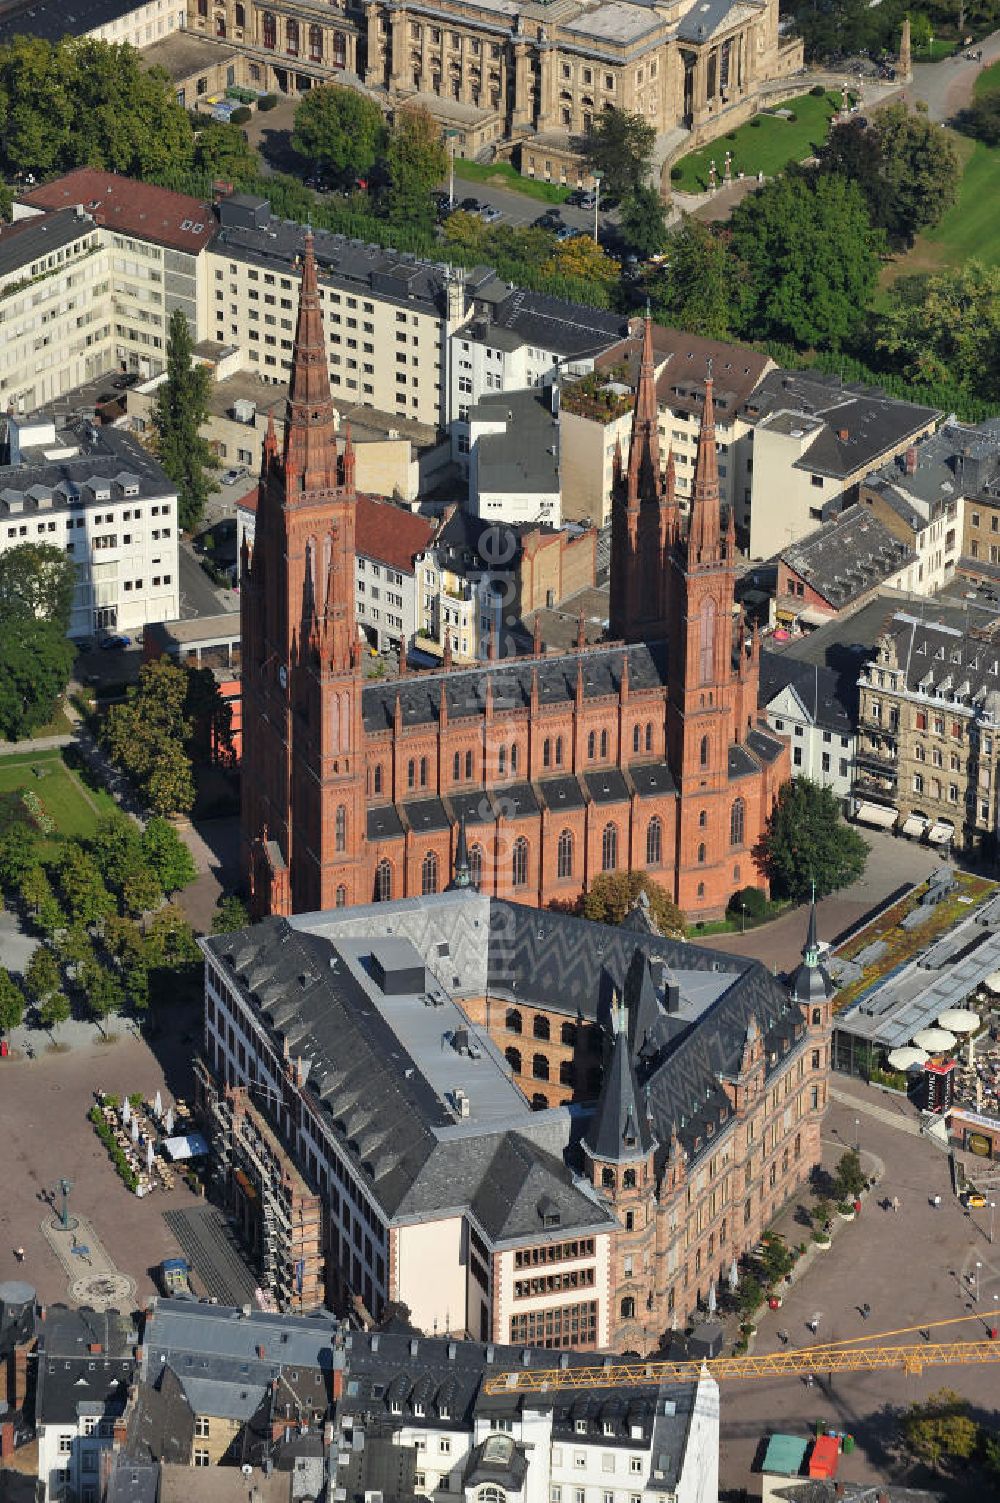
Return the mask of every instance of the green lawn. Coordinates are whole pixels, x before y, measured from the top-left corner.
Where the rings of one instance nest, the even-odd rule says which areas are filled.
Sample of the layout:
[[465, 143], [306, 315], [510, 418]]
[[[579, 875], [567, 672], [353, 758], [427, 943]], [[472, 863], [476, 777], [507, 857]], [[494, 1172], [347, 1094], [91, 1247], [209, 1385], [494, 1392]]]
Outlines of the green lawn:
[[800, 161], [813, 154], [826, 138], [831, 118], [841, 106], [840, 91], [829, 91], [820, 98], [807, 94], [783, 102], [774, 108], [792, 110], [796, 117], [794, 121], [763, 112], [736, 130], [685, 156], [671, 170], [672, 187], [683, 192], [705, 192], [709, 185], [709, 162], [715, 160], [718, 182], [722, 180], [726, 149], [732, 153], [732, 168], [734, 176], [740, 172], [755, 177], [759, 171], [768, 177], [778, 174], [790, 161]]
[[940, 265], [959, 265], [968, 259], [975, 258], [992, 265], [1000, 264], [1000, 215], [996, 212], [1000, 198], [1000, 148], [992, 148], [959, 136], [957, 143], [965, 165], [957, 200], [938, 225], [919, 237], [912, 252], [895, 266], [895, 275], [931, 270]]
[[[115, 811], [115, 802], [106, 791], [86, 788], [77, 774], [66, 765], [59, 751], [55, 750], [40, 753], [0, 757], [0, 795], [17, 794], [28, 788], [37, 794], [45, 811], [56, 823], [57, 835], [52, 838], [89, 838], [95, 833], [99, 816]], [[45, 774], [37, 777], [35, 769]]]
[[1000, 90], [1000, 61], [987, 68], [983, 69], [977, 77], [974, 86], [974, 93], [976, 97], [981, 97], [987, 94]]
[[455, 179], [487, 184], [519, 192], [546, 203], [560, 203], [565, 201], [571, 189], [557, 184], [542, 181], [523, 176], [507, 163], [486, 164], [455, 157]]

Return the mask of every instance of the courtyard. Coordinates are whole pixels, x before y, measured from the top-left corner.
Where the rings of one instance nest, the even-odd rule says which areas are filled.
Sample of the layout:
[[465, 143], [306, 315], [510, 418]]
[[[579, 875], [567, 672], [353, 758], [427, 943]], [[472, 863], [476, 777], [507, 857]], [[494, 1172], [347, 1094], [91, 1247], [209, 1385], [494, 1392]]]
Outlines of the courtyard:
[[[812, 155], [825, 139], [833, 116], [840, 109], [842, 101], [840, 91], [829, 90], [818, 96], [807, 94], [783, 101], [768, 112], [762, 112], [744, 125], [680, 159], [671, 170], [672, 187], [680, 192], [703, 193], [709, 190], [709, 163], [715, 161], [717, 185], [722, 183], [726, 150], [731, 152], [733, 177], [741, 172], [748, 178], [756, 178], [759, 172], [769, 178], [780, 172], [791, 162], [798, 162]], [[776, 111], [788, 111], [791, 117], [781, 114]]]

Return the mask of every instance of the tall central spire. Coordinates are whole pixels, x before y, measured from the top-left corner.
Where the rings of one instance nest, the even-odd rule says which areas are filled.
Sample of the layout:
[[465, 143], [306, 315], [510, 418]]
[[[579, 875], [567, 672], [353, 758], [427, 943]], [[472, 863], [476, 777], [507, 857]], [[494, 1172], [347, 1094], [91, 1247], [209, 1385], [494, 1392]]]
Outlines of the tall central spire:
[[644, 326], [639, 374], [636, 392], [629, 455], [628, 478], [628, 505], [632, 510], [645, 500], [655, 500], [661, 485], [658, 408], [656, 386], [651, 314], [647, 305]]
[[306, 231], [300, 295], [286, 418], [284, 460], [287, 499], [292, 502], [296, 494], [334, 489], [337, 483], [337, 462], [334, 413], [331, 398], [322, 313], [319, 296], [312, 231]]
[[697, 457], [688, 546], [688, 563], [713, 562], [719, 558], [720, 532], [720, 494], [716, 447], [712, 373], [710, 364], [705, 386], [705, 393]]

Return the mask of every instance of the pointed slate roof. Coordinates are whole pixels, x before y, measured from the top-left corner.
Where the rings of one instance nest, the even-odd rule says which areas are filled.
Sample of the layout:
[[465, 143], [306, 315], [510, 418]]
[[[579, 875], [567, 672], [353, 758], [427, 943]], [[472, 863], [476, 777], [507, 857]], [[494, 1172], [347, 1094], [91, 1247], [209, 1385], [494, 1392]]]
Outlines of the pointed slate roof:
[[804, 1004], [827, 1001], [833, 994], [835, 987], [828, 971], [821, 963], [817, 933], [817, 922], [815, 898], [811, 901], [808, 927], [802, 962], [794, 974], [792, 982], [792, 995], [798, 1001]]
[[614, 1162], [637, 1160], [645, 1157], [655, 1145], [652, 1131], [642, 1100], [631, 1057], [627, 1011], [623, 1007], [615, 1020], [616, 1030], [611, 1058], [605, 1072], [601, 1093], [596, 1110], [584, 1136], [584, 1145], [596, 1159]]

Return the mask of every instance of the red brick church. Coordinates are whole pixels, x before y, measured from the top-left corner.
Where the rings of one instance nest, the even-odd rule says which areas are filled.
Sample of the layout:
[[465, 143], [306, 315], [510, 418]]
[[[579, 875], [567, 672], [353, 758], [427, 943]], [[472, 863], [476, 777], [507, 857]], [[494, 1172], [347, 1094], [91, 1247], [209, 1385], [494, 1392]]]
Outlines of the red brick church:
[[349, 433], [338, 453], [311, 236], [307, 236], [283, 453], [270, 430], [263, 450], [255, 545], [242, 559], [243, 821], [253, 913], [289, 914], [439, 891], [453, 877], [530, 905], [576, 898], [602, 870], [647, 869], [670, 892], [690, 921], [718, 916], [740, 885], [765, 885], [751, 853], [789, 767], [788, 748], [758, 717], [759, 640], [734, 610], [735, 548], [732, 514], [720, 515], [712, 391], [708, 379], [690, 517], [682, 520], [675, 493], [672, 455], [661, 469], [650, 322], [646, 321], [628, 462], [617, 456], [612, 528], [610, 639], [602, 645], [490, 661], [468, 668], [405, 675], [395, 682], [364, 682], [354, 604], [355, 463]]

